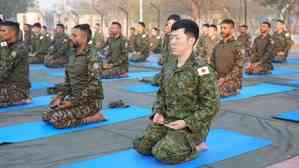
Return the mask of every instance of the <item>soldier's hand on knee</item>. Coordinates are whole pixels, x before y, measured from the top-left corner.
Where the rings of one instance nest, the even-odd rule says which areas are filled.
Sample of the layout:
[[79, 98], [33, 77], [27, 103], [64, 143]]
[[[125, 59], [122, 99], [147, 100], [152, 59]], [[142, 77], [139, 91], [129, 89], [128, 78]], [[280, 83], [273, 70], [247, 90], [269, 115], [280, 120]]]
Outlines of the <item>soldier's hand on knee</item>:
[[163, 125], [164, 123], [164, 116], [158, 113], [156, 113], [153, 118], [153, 122], [154, 124], [158, 124]]
[[167, 127], [173, 129], [178, 130], [182, 129], [186, 127], [186, 124], [184, 120], [179, 120], [172, 122], [164, 125]]

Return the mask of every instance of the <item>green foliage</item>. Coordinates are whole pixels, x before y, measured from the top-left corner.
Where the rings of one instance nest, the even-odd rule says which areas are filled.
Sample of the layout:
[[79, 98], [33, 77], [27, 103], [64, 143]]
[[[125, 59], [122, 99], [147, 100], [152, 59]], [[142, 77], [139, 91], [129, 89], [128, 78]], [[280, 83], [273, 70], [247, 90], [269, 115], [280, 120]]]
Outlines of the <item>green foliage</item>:
[[4, 15], [4, 17], [8, 19], [11, 18], [16, 17], [17, 13], [27, 12], [26, 11], [28, 7], [33, 7], [35, 4], [35, 0], [0, 0], [0, 14]]

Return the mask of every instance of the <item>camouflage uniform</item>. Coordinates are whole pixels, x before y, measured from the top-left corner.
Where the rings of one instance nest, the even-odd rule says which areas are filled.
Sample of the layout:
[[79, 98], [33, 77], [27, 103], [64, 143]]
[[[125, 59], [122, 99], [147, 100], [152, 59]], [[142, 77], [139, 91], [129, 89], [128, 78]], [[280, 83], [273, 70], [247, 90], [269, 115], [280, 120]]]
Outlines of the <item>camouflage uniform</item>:
[[244, 50], [245, 48], [245, 58], [249, 58], [251, 54], [250, 55], [251, 47], [251, 43], [252, 43], [251, 39], [251, 35], [247, 33], [243, 34], [240, 34], [237, 39], [241, 44], [241, 45], [243, 48]]
[[212, 64], [216, 70], [218, 75], [218, 79], [223, 79], [224, 83], [220, 86], [220, 92], [221, 96], [230, 96], [238, 94], [238, 93], [242, 87], [243, 76], [244, 52], [242, 49], [240, 42], [236, 40], [233, 37], [226, 42], [225, 43], [223, 39], [218, 43], [214, 49], [212, 60]]
[[271, 72], [273, 68], [272, 61], [273, 41], [270, 34], [267, 35], [267, 36], [263, 38], [262, 35], [259, 36], [255, 39], [253, 44], [251, 53], [252, 53], [250, 60], [251, 66], [249, 66], [246, 70], [246, 72], [249, 74], [260, 73], [266, 73]]
[[135, 47], [135, 43], [137, 36], [136, 34], [132, 34], [129, 38], [128, 43], [128, 50], [129, 52], [133, 52]]
[[[165, 124], [179, 120], [184, 120], [186, 124], [186, 128], [179, 130], [174, 130], [162, 125], [150, 125], [141, 137], [134, 140], [133, 147], [140, 153], [144, 155], [152, 155], [157, 159], [164, 163], [173, 164], [184, 162], [195, 158], [197, 154], [196, 145], [198, 145], [205, 141], [209, 131], [212, 120], [216, 113], [219, 111], [220, 105], [218, 88], [216, 82], [216, 75], [212, 68], [209, 68], [203, 61], [198, 59], [193, 53], [183, 67], [177, 68], [175, 62], [172, 67], [173, 68], [163, 69], [161, 86], [157, 94], [157, 100], [153, 108], [154, 115], [158, 113], [164, 116]], [[207, 72], [206, 74], [202, 72]]]
[[162, 41], [160, 36], [152, 36], [152, 38], [151, 36], [149, 40], [150, 44], [150, 51], [154, 53], [160, 53], [161, 51], [161, 47]]
[[68, 53], [70, 46], [69, 39], [67, 35], [65, 34], [55, 34], [53, 41], [51, 43], [49, 50], [49, 52], [45, 59], [45, 62], [44, 62], [47, 67], [54, 68], [60, 68], [67, 64], [68, 60]]
[[149, 55], [149, 39], [147, 34], [145, 33], [141, 33], [137, 34], [134, 46], [134, 51], [131, 56], [130, 61], [138, 62], [142, 62], [146, 61], [146, 60]]
[[104, 69], [103, 72], [103, 78], [104, 78], [124, 77], [128, 75], [128, 58], [127, 39], [123, 36], [121, 36], [117, 38], [112, 38], [108, 45], [109, 45], [108, 52], [108, 54], [104, 63], [111, 64], [114, 66], [110, 69]]
[[29, 50], [30, 53], [31, 51], [31, 45], [32, 35], [32, 31], [26, 31], [28, 32], [23, 32], [24, 36], [23, 40], [26, 46]]
[[205, 55], [204, 53], [206, 44], [208, 37], [208, 36], [201, 35], [198, 40], [196, 45], [195, 50], [197, 53], [197, 55], [204, 58], [204, 60], [206, 60]]
[[96, 49], [97, 48], [99, 50], [103, 49], [105, 46], [105, 40], [104, 36], [102, 32], [96, 32], [94, 35], [93, 40], [92, 38], [92, 43]]
[[86, 117], [92, 116], [99, 112], [102, 107], [103, 93], [101, 78], [101, 68], [102, 64], [96, 55], [96, 50], [89, 47], [83, 54], [77, 55], [73, 52], [70, 56], [70, 59], [65, 71], [66, 77], [64, 84], [64, 91], [58, 95], [67, 101], [71, 102], [73, 106], [67, 109], [50, 109], [43, 113], [43, 120], [48, 123], [52, 125], [56, 128], [63, 128], [74, 127], [82, 125], [87, 124]]
[[40, 64], [44, 63], [44, 59], [48, 52], [50, 37], [45, 35], [39, 34], [34, 34], [32, 35], [31, 44], [31, 51], [29, 59], [29, 63], [34, 64]]
[[24, 43], [20, 41], [15, 43], [8, 46], [6, 42], [1, 42], [0, 49], [0, 107], [8, 106], [10, 105], [14, 105], [18, 103], [26, 103], [25, 101], [29, 100], [30, 89], [29, 74], [28, 55], [28, 51]]
[[209, 64], [211, 64], [211, 60], [213, 53], [213, 51], [215, 47], [221, 39], [218, 37], [213, 38], [215, 39], [207, 38], [206, 40], [202, 55], [201, 57]]
[[290, 49], [294, 43], [294, 42], [291, 37], [290, 33], [286, 32], [278, 33], [280, 32], [275, 32], [272, 37], [274, 42], [273, 51], [273, 62], [282, 63], [280, 62], [285, 62], [287, 60], [288, 54]]

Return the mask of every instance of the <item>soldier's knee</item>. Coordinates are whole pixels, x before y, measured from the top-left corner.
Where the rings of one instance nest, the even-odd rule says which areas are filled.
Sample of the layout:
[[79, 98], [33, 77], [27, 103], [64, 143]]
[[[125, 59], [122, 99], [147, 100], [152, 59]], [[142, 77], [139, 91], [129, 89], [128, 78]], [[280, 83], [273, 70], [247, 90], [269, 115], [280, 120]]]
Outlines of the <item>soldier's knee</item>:
[[145, 142], [147, 141], [143, 138], [136, 138], [135, 140], [134, 138], [133, 144], [133, 148], [139, 153], [143, 155], [151, 155], [152, 153], [151, 154], [152, 150], [152, 146], [148, 143]]
[[163, 163], [168, 164], [175, 164], [185, 161], [182, 159], [180, 159], [180, 153], [178, 153], [178, 150], [176, 151], [175, 147], [173, 147], [166, 145], [163, 143], [158, 143], [157, 145], [153, 147], [152, 152], [153, 156], [158, 160]]

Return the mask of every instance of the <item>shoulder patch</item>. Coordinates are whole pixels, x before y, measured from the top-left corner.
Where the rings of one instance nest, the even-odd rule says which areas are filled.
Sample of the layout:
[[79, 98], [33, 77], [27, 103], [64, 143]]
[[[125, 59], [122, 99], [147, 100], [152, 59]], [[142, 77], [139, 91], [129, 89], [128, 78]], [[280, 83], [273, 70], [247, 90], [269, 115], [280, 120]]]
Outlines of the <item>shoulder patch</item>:
[[285, 37], [290, 37], [290, 35], [291, 34], [287, 33], [286, 32]]
[[7, 46], [7, 42], [1, 42], [0, 45], [2, 47], [6, 47]]
[[94, 44], [93, 43], [91, 40], [87, 43], [90, 45]]
[[17, 56], [16, 50], [15, 52], [14, 50], [11, 54], [13, 58]]
[[205, 67], [198, 68], [197, 71], [199, 76], [204, 76], [209, 74], [210, 72], [208, 66], [203, 66]]
[[147, 36], [148, 35], [144, 34], [143, 33], [142, 38], [146, 38]]
[[40, 40], [44, 39], [44, 36], [40, 36]]

